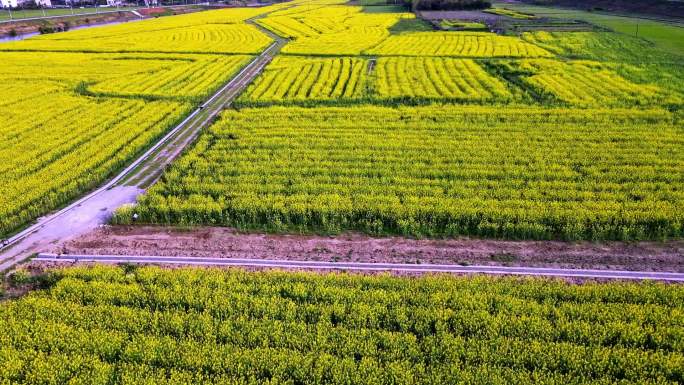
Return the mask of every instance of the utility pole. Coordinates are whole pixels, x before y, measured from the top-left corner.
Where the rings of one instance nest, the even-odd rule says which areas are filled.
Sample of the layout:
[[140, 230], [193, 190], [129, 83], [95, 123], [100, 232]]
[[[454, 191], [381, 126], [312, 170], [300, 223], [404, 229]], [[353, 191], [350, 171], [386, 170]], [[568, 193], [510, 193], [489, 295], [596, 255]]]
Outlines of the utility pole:
[[639, 28], [639, 24], [637, 22], [636, 27], [635, 37], [638, 37]]

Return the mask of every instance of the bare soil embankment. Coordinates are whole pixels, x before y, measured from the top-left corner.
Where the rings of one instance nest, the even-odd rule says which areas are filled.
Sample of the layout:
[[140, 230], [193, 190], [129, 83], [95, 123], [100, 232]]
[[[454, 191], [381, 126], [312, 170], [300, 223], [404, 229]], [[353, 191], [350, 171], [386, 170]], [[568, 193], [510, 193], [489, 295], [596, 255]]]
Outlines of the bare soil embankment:
[[418, 263], [490, 265], [653, 271], [684, 272], [684, 241], [627, 243], [619, 242], [597, 243], [584, 242], [572, 243], [553, 241], [514, 241], [467, 239], [433, 240], [420, 240], [397, 237], [375, 238], [360, 234], [345, 234], [333, 237], [242, 233], [232, 229], [207, 227], [191, 229], [143, 226], [106, 226], [94, 232], [67, 242], [46, 252], [71, 254], [174, 256], [277, 259], [331, 261]]

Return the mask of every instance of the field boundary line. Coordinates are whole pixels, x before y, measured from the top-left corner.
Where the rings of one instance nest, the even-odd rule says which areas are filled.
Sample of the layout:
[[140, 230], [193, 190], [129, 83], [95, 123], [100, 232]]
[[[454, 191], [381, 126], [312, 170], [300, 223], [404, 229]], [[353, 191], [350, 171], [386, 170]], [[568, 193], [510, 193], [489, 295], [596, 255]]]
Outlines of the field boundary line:
[[167, 265], [243, 267], [295, 269], [330, 270], [411, 272], [422, 273], [481, 274], [536, 276], [570, 278], [598, 279], [637, 280], [648, 280], [678, 282], [684, 282], [684, 273], [615, 270], [577, 269], [534, 267], [471, 265], [467, 266], [447, 264], [418, 264], [351, 262], [324, 262], [318, 261], [282, 260], [205, 257], [151, 256], [57, 254], [47, 253], [41, 253], [31, 261], [43, 262], [79, 263], [138, 264]]

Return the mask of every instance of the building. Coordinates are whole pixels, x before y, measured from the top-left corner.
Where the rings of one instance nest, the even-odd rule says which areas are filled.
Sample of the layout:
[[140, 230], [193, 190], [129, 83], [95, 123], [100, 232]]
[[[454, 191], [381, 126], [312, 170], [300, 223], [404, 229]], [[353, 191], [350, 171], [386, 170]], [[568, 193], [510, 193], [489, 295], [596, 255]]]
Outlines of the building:
[[0, 5], [1, 3], [2, 8], [10, 8], [8, 7], [16, 8], [18, 4], [17, 5], [17, 0], [0, 0]]
[[0, 0], [0, 5], [4, 8], [16, 8], [30, 3], [34, 3], [38, 6], [47, 7], [52, 7], [51, 0]]

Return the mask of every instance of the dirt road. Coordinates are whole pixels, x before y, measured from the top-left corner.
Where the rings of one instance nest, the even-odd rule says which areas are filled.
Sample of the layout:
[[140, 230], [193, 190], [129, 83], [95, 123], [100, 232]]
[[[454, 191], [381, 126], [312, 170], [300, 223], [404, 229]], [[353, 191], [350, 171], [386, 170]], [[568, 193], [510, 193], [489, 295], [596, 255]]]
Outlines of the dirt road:
[[329, 271], [333, 270], [354, 271], [412, 273], [416, 274], [429, 273], [474, 274], [517, 275], [553, 277], [560, 277], [574, 279], [607, 279], [630, 280], [653, 280], [673, 282], [684, 282], [684, 273], [644, 272], [609, 270], [565, 269], [498, 266], [471, 266], [427, 264], [368, 263], [358, 262], [328, 262], [252, 259], [177, 257], [143, 256], [117, 256], [68, 254], [70, 255], [41, 254], [32, 260], [33, 264], [48, 263], [64, 264], [83, 263], [91, 263], [128, 264], [217, 267], [242, 267], [266, 269], [278, 268], [283, 269], [318, 270]]
[[232, 102], [249, 83], [254, 80], [265, 66], [287, 41], [259, 27], [274, 39], [274, 43], [252, 61], [228, 83], [215, 93], [212, 97], [125, 169], [98, 189], [58, 212], [51, 214], [9, 239], [10, 246], [0, 249], [0, 271], [5, 271], [35, 253], [44, 250], [48, 245], [66, 240], [93, 230], [108, 221], [114, 211], [123, 204], [135, 202], [136, 198], [148, 187], [157, 180], [164, 170], [196, 137], [203, 128], [209, 126], [217, 114]]
[[95, 231], [44, 251], [66, 254], [164, 256], [177, 256], [203, 258], [259, 259], [301, 261], [422, 264], [437, 264], [495, 266], [521, 266], [530, 267], [675, 272], [684, 273], [684, 241], [662, 243], [654, 242], [627, 243], [619, 242], [595, 243], [588, 242], [520, 241], [487, 240], [475, 239], [422, 240], [397, 237], [373, 238], [356, 232], [333, 237], [310, 235], [287, 235], [252, 233], [242, 233], [232, 229], [212, 227], [187, 229], [157, 226], [106, 226]]

